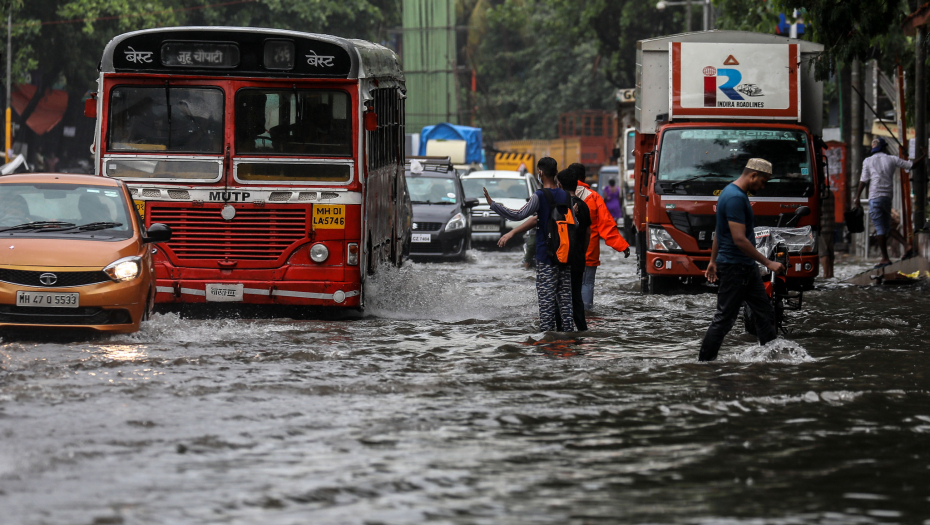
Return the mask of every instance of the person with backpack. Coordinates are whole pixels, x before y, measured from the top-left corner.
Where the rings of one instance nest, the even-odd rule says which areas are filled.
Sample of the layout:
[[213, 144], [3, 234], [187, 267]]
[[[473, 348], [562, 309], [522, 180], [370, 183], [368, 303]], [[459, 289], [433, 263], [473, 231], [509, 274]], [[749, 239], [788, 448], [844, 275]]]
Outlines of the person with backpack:
[[544, 157], [537, 162], [537, 173], [541, 180], [543, 188], [535, 192], [520, 210], [511, 210], [492, 200], [484, 188], [484, 196], [492, 211], [508, 220], [520, 221], [535, 215], [537, 222], [536, 249], [536, 283], [540, 321], [540, 331], [557, 331], [556, 317], [560, 318], [563, 331], [572, 333], [576, 329], [573, 317], [570, 267], [571, 239], [575, 236], [576, 227], [569, 194], [557, 186], [557, 162], [552, 157]]

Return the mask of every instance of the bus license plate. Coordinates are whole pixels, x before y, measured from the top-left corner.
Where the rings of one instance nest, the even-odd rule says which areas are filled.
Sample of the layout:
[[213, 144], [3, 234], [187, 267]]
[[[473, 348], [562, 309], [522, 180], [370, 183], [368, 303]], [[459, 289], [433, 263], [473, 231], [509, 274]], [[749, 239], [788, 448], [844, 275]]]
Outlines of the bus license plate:
[[68, 308], [75, 308], [79, 307], [79, 293], [54, 293], [23, 291], [17, 291], [17, 296], [16, 305], [20, 307], [45, 307]]
[[313, 205], [312, 210], [312, 229], [345, 229], [345, 220], [346, 218], [345, 205]]
[[431, 242], [431, 234], [412, 234], [412, 242], [417, 243], [427, 243]]
[[243, 299], [244, 284], [205, 284], [205, 300], [211, 302], [241, 302]]
[[140, 217], [144, 219], [145, 217], [145, 201], [133, 200], [134, 204], [138, 213], [139, 213]]

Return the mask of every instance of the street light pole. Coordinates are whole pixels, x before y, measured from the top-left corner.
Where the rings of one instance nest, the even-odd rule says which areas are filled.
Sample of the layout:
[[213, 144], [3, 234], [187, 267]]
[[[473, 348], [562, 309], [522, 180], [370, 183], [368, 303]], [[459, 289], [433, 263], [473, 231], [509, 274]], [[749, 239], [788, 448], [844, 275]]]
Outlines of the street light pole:
[[10, 162], [11, 138], [11, 116], [12, 112], [11, 107], [11, 66], [12, 58], [11, 35], [12, 2], [9, 7], [8, 18], [8, 37], [6, 53], [7, 57], [6, 78], [6, 98], [5, 127], [4, 156], [7, 163]]
[[711, 29], [712, 23], [712, 7], [709, 0], [689, 0], [679, 1], [659, 0], [655, 6], [659, 11], [663, 11], [667, 6], [677, 6], [682, 5], [686, 6], [686, 16], [685, 31], [690, 33], [692, 20], [692, 2], [697, 1], [701, 3], [702, 7], [702, 26], [704, 31]]

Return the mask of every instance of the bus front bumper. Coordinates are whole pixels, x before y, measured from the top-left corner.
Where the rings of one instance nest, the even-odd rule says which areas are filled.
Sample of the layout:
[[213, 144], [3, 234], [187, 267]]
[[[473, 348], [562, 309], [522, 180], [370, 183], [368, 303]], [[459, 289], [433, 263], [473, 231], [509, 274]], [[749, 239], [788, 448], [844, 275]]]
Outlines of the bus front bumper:
[[[196, 303], [219, 302], [231, 303], [355, 307], [361, 304], [361, 285], [355, 282], [307, 281], [281, 281], [211, 280], [158, 279], [156, 289], [156, 303]], [[216, 290], [233, 290], [218, 294]]]

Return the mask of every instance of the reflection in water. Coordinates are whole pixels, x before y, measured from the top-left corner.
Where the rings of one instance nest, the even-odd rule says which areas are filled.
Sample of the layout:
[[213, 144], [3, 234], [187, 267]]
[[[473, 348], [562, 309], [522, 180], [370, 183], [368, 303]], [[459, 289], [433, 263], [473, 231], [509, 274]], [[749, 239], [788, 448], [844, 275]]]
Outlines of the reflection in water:
[[133, 361], [139, 359], [144, 359], [147, 355], [144, 347], [129, 345], [103, 345], [98, 347], [101, 354], [109, 359], [120, 361]]
[[[927, 439], [930, 423], [927, 346], [930, 304], [925, 288], [852, 288], [835, 280], [818, 282], [819, 290], [805, 295], [805, 310], [792, 317], [791, 334], [761, 348], [737, 326], [727, 338], [717, 362], [698, 364], [699, 342], [715, 310], [712, 294], [640, 297], [633, 262], [605, 250], [587, 334], [566, 338], [538, 332], [533, 274], [520, 269], [520, 253], [477, 252], [469, 264], [416, 263], [375, 277], [367, 314], [333, 319], [196, 319], [160, 313], [137, 334], [74, 342], [0, 341], [0, 505], [3, 523], [300, 523], [330, 524], [395, 523], [867, 523], [889, 521], [919, 523], [927, 518]], [[838, 275], [857, 268], [840, 265]]]

